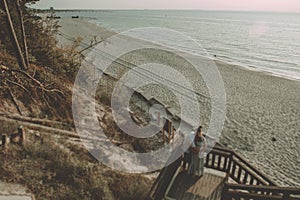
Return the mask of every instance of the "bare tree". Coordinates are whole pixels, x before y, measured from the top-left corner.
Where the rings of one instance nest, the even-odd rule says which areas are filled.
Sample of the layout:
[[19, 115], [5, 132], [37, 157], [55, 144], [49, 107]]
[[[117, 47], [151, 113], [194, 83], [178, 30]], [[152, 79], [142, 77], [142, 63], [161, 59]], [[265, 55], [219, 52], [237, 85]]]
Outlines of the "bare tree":
[[9, 34], [12, 39], [12, 41], [14, 45], [16, 52], [16, 56], [18, 61], [19, 67], [23, 70], [27, 70], [27, 66], [25, 60], [20, 46], [18, 40], [13, 23], [11, 17], [8, 5], [6, 0], [0, 0], [3, 2], [4, 8], [6, 14], [7, 22], [9, 29]]
[[23, 14], [20, 4], [20, 0], [15, 0], [15, 4], [16, 2], [18, 12], [21, 30], [21, 39], [23, 43], [24, 61], [25, 59], [26, 66], [29, 67], [29, 57], [27, 43], [26, 35], [25, 31], [24, 22]]

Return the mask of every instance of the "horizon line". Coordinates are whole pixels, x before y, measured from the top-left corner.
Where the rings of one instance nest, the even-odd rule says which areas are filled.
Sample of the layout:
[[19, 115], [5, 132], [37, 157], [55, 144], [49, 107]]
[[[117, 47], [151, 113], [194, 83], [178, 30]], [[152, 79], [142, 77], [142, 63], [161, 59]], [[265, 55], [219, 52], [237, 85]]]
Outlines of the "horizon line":
[[[149, 9], [145, 8], [55, 8], [53, 5], [54, 10], [58, 11], [73, 10], [93, 10], [97, 11], [106, 10], [112, 11], [114, 10], [118, 11], [125, 10], [153, 10], [153, 11], [157, 10], [161, 10], [172, 11], [172, 10], [177, 11], [210, 11], [229, 12], [256, 12], [275, 13], [285, 13], [296, 14], [300, 14], [300, 11], [279, 11], [273, 10], [275, 11], [269, 10], [231, 10], [213, 9], [204, 9], [186, 8], [182, 9], [176, 8], [153, 8]], [[38, 8], [30, 7], [34, 9], [42, 10], [47, 11], [45, 10], [50, 10], [51, 7], [47, 8]]]

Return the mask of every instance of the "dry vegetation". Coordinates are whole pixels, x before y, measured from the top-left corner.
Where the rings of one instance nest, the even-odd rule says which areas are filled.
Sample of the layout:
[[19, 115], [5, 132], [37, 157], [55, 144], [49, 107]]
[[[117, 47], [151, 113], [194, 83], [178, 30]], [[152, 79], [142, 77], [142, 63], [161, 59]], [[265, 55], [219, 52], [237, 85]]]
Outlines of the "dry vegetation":
[[[0, 1], [0, 68], [0, 100], [2, 105], [7, 104], [11, 104], [10, 110], [6, 107], [0, 107], [1, 110], [12, 112], [18, 112], [23, 115], [38, 117], [45, 117], [53, 119], [67, 120], [71, 120], [71, 92], [68, 88], [71, 86], [76, 73], [80, 65], [81, 58], [76, 49], [78, 42], [68, 49], [62, 49], [57, 46], [57, 42], [53, 35], [56, 33], [58, 26], [56, 22], [52, 20], [42, 20], [33, 15], [30, 10], [27, 9], [25, 5], [21, 6], [23, 12], [27, 46], [29, 56], [28, 57], [29, 65], [26, 70], [21, 67], [17, 59], [17, 52], [10, 32], [10, 28], [7, 22], [7, 15], [2, 1]], [[7, 1], [11, 17], [19, 44], [22, 51], [25, 55], [25, 47], [23, 41], [22, 33], [19, 27], [21, 23], [18, 16], [17, 7], [15, 1]], [[15, 107], [14, 111], [11, 107]]]
[[[119, 172], [115, 172], [99, 163], [84, 150], [75, 145], [73, 145], [60, 138], [52, 137], [48, 135], [38, 136], [34, 134], [29, 134], [26, 142], [23, 146], [17, 145], [10, 145], [8, 150], [1, 150], [0, 165], [1, 177], [2, 181], [21, 184], [25, 186], [35, 195], [36, 199], [125, 199], [145, 199], [151, 181], [141, 175], [126, 174]], [[1, 122], [2, 126], [0, 131], [12, 131], [17, 128], [17, 124], [7, 123]]]
[[[39, 199], [128, 199], [144, 199], [151, 185], [151, 181], [142, 175], [125, 174], [113, 171], [96, 161], [86, 150], [67, 142], [67, 138], [50, 137], [42, 132], [40, 137], [33, 134], [28, 134], [27, 142], [23, 145], [10, 145], [6, 151], [0, 144], [0, 161], [1, 181], [20, 184], [24, 186]], [[22, 69], [16, 57], [16, 51], [9, 32], [3, 1], [0, 0], [0, 111], [8, 113], [16, 113], [25, 116], [68, 122], [72, 125], [71, 98], [71, 88], [77, 71], [81, 61], [81, 57], [76, 49], [80, 41], [76, 41], [73, 46], [66, 49], [59, 48], [53, 36], [57, 29], [57, 23], [52, 20], [44, 21], [36, 17], [25, 7], [23, 0], [21, 6], [24, 16], [24, 23], [30, 64], [27, 69]], [[22, 41], [22, 35], [19, 29], [20, 21], [17, 14], [17, 8], [13, 1], [7, 1], [18, 40]], [[106, 124], [108, 132], [119, 139], [131, 144], [132, 140], [122, 136], [114, 124], [108, 119], [102, 123]], [[18, 124], [0, 121], [0, 135], [15, 132]], [[141, 150], [140, 144], [136, 142], [137, 149]], [[24, 45], [20, 42], [21, 50], [25, 49]], [[32, 0], [28, 0], [24, 2], [33, 2]]]

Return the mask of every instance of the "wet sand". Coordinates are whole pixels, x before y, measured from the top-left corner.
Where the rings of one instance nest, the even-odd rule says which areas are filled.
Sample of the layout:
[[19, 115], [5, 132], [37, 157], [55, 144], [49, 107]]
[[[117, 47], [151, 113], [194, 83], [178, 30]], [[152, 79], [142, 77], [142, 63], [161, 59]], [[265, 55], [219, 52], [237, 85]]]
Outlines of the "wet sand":
[[[295, 186], [300, 187], [300, 161], [299, 157], [300, 153], [300, 93], [300, 81], [273, 76], [267, 73], [251, 70], [238, 66], [219, 61], [215, 61], [224, 82], [226, 92], [227, 106], [226, 118], [221, 138], [221, 142], [225, 145], [231, 147], [241, 154], [252, 164], [262, 171], [281, 186]], [[60, 30], [64, 36], [76, 37], [81, 36], [85, 44], [89, 44], [90, 40], [101, 38], [105, 39], [113, 34], [112, 32], [83, 20], [73, 19], [61, 19], [59, 24], [63, 27]], [[205, 98], [199, 98], [201, 109], [201, 114], [204, 127], [208, 125], [210, 114], [210, 102]], [[157, 59], [157, 53], [153, 52], [143, 52], [132, 55], [125, 55], [121, 58], [132, 62], [146, 58], [149, 59]], [[157, 88], [143, 88], [147, 91], [152, 91], [162, 97], [161, 101], [170, 106], [176, 107], [177, 103], [173, 98], [165, 98], [159, 94]], [[171, 56], [166, 63], [167, 54], [160, 54], [162, 58], [159, 58], [167, 64], [172, 62], [175, 69], [177, 65], [182, 68], [181, 60]], [[205, 96], [209, 96], [205, 83], [200, 81], [193, 86]], [[64, 46], [71, 44], [70, 40], [64, 37], [58, 36], [59, 42]], [[112, 74], [116, 73], [118, 66], [112, 67]], [[194, 73], [184, 68], [183, 73], [190, 74]], [[162, 90], [161, 93], [167, 92]]]

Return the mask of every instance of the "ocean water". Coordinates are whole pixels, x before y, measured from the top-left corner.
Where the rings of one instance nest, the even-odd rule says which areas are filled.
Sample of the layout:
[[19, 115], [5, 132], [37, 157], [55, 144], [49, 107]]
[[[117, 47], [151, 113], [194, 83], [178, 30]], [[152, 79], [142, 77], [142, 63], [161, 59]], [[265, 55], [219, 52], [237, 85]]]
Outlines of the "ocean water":
[[[94, 11], [85, 11], [59, 12], [58, 15], [65, 17], [71, 17], [71, 15], [76, 15], [87, 18], [92, 22], [106, 28], [120, 33], [134, 28], [149, 27], [159, 27], [172, 29], [183, 33], [197, 41], [211, 56], [216, 55], [217, 59], [255, 69], [270, 72], [274, 74], [295, 79], [300, 79], [300, 13], [280, 13], [246, 12], [213, 11], [187, 10], [96, 10]], [[193, 53], [193, 49], [183, 40], [178, 42], [178, 45], [185, 48]], [[166, 41], [169, 36], [165, 36]]]

